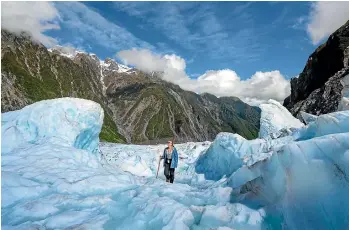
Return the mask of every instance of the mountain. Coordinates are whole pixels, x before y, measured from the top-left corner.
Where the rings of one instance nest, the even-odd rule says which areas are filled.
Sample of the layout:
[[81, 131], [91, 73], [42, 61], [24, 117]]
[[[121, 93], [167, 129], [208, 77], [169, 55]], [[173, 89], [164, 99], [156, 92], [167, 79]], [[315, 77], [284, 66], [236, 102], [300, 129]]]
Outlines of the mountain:
[[346, 95], [349, 90], [349, 21], [348, 21], [328, 38], [327, 42], [318, 47], [310, 56], [302, 72], [298, 78], [291, 79], [291, 95], [284, 100], [284, 106], [295, 116], [300, 117], [300, 111], [304, 111], [316, 115], [324, 114], [336, 111], [341, 107], [341, 99]]
[[208, 94], [198, 95], [192, 92], [185, 91], [176, 85], [166, 82], [156, 78], [152, 79], [141, 73], [137, 74], [131, 75], [126, 78], [122, 76], [115, 76], [115, 80], [107, 87], [107, 95], [119, 121], [121, 121], [126, 131], [125, 135], [132, 134], [132, 136], [125, 136], [133, 142], [144, 142], [147, 138], [151, 140], [157, 140], [174, 135], [176, 142], [212, 140], [220, 131], [234, 132], [239, 133], [248, 138], [253, 138], [257, 136], [258, 132], [260, 114], [259, 109], [249, 106], [237, 98], [229, 97], [218, 98], [213, 95]]
[[102, 94], [103, 89], [100, 80], [100, 70], [91, 65], [97, 58], [96, 56], [79, 53], [76, 56], [74, 62], [69, 58], [49, 52], [43, 45], [32, 41], [25, 33], [20, 36], [16, 36], [3, 30], [1, 42], [2, 46], [1, 69], [2, 80], [1, 105], [2, 112], [17, 110], [27, 105], [37, 101], [62, 97], [76, 97], [88, 99], [98, 102], [103, 108], [105, 112], [103, 129], [100, 135], [102, 140], [113, 142], [126, 142], [126, 139], [119, 133], [116, 125], [113, 119], [113, 112], [108, 106], [108, 101]]
[[162, 80], [161, 73], [147, 73], [120, 64], [109, 58], [102, 61], [95, 55], [60, 46], [48, 49], [41, 44], [32, 41], [27, 34], [15, 35], [2, 29], [2, 96], [2, 112], [20, 109], [27, 105], [40, 100], [64, 97], [77, 97], [97, 101], [105, 111], [105, 117], [100, 139], [111, 142], [146, 143], [162, 142], [170, 138], [174, 138], [176, 142], [213, 140], [218, 133], [223, 131], [237, 133], [248, 139], [258, 137], [260, 114], [260, 108], [247, 105], [236, 97], [223, 97], [219, 98], [210, 94], [199, 95], [195, 93], [183, 90], [178, 86]]

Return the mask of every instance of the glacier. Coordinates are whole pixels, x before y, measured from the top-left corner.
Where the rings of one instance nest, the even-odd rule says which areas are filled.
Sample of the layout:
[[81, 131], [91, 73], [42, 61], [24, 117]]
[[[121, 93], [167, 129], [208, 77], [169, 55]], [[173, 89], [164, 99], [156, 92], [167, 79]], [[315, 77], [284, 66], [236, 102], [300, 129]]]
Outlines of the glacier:
[[2, 229], [9, 229], [222, 229], [346, 229], [349, 225], [349, 175], [349, 110], [318, 116], [307, 116], [305, 126], [280, 105], [272, 101], [262, 105], [261, 136], [254, 140], [247, 140], [237, 134], [220, 133], [213, 142], [175, 144], [179, 154], [179, 161], [174, 184], [164, 182], [163, 170], [160, 166], [159, 177], [155, 178], [160, 156], [166, 145], [129, 145], [99, 142], [98, 136], [103, 122], [103, 109], [95, 102], [74, 98], [62, 98], [38, 102], [17, 111], [2, 114], [2, 159], [1, 163], [2, 203]]
[[276, 138], [280, 136], [282, 131], [284, 130], [288, 131], [288, 129], [293, 128], [299, 128], [303, 126], [303, 123], [297, 119], [293, 117], [291, 113], [284, 107], [278, 102], [270, 98], [267, 103], [259, 105], [262, 111], [261, 116], [259, 138], [263, 138], [269, 136]]
[[24, 144], [29, 143], [36, 144], [48, 142], [54, 143], [56, 142], [62, 145], [71, 146], [81, 149], [85, 149], [91, 152], [96, 152], [99, 141], [99, 135], [102, 125], [104, 116], [104, 112], [100, 105], [91, 101], [81, 99], [63, 98], [61, 99], [46, 100], [28, 106], [19, 111], [15, 111], [2, 114], [2, 127], [1, 132], [2, 136], [6, 138], [1, 147], [3, 153], [9, 152], [15, 148], [19, 148]]
[[349, 191], [349, 110], [313, 117], [312, 115], [307, 126], [295, 129], [290, 136], [276, 139], [267, 138], [249, 141], [240, 137], [236, 139], [236, 134], [222, 134], [224, 138], [219, 135], [213, 143], [209, 150], [204, 153], [201, 162], [199, 158], [200, 166], [195, 166], [210, 179], [217, 179], [223, 176], [227, 178], [226, 186], [232, 187], [231, 202], [243, 204], [254, 209], [262, 208], [265, 212], [264, 223], [274, 229], [345, 229], [349, 227], [349, 199], [347, 195]]

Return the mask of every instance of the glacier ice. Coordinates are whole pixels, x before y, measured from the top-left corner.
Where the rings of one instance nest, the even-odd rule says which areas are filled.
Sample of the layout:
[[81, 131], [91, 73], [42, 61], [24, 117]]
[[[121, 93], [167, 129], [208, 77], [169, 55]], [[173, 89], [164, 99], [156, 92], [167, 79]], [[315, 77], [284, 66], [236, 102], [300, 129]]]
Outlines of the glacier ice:
[[341, 111], [333, 113], [327, 114], [322, 115], [318, 117], [312, 122], [311, 122], [305, 127], [303, 127], [297, 130], [294, 134], [295, 137], [297, 137], [297, 140], [303, 140], [310, 139], [316, 137], [324, 136], [330, 134], [342, 133], [346, 133], [349, 132], [349, 114], [348, 110], [344, 111]]
[[230, 133], [219, 133], [209, 149], [201, 154], [196, 162], [195, 168], [195, 172], [199, 174], [203, 174], [207, 180], [218, 180], [225, 176], [231, 175], [233, 173], [244, 165], [249, 165], [262, 160], [270, 156], [273, 152], [277, 151], [284, 145], [293, 141], [296, 138], [292, 136], [287, 136], [276, 139], [267, 138], [263, 139], [247, 140], [239, 135]]
[[262, 209], [266, 212], [261, 227], [276, 229], [344, 229], [349, 226], [349, 220], [347, 215], [349, 211], [349, 200], [347, 194], [349, 194], [349, 110], [308, 118], [308, 125], [294, 129], [291, 136], [274, 139], [258, 139], [250, 141], [242, 138], [235, 134], [219, 134], [206, 153], [202, 154], [197, 162], [196, 168], [209, 179], [217, 180], [223, 176], [227, 178], [225, 185], [233, 188], [231, 196], [231, 203], [239, 203], [255, 210]]
[[308, 124], [316, 120], [318, 116], [304, 112], [305, 111], [301, 111], [300, 113], [303, 120], [306, 124]]
[[265, 160], [257, 163], [249, 167], [242, 167], [230, 176], [228, 184], [234, 188], [233, 202], [238, 202], [246, 205], [249, 207], [264, 207], [268, 215], [274, 218], [282, 213], [283, 221], [272, 226], [278, 229], [282, 224], [286, 224], [289, 229], [345, 229], [349, 224], [349, 219], [346, 217], [349, 212], [349, 200], [346, 194], [349, 194], [349, 180], [348, 176], [349, 168], [349, 137], [348, 133], [340, 133], [292, 143], [284, 146], [280, 151]]
[[[103, 158], [107, 163], [123, 170], [137, 176], [148, 177], [152, 177], [156, 175], [160, 156], [161, 156], [166, 145], [158, 145], [154, 146], [148, 145], [130, 145], [107, 143], [101, 143], [100, 148]], [[201, 179], [201, 175], [194, 174], [195, 169], [194, 169], [196, 160], [201, 153], [206, 151], [210, 144], [210, 142], [203, 142], [199, 143], [189, 142], [184, 144], [176, 144], [176, 148], [179, 153], [179, 158], [180, 158], [178, 166], [176, 170], [176, 180], [190, 184], [194, 184], [211, 183]], [[158, 178], [165, 179], [163, 167], [159, 168]]]
[[230, 174], [242, 166], [243, 160], [243, 155], [246, 152], [238, 151], [242, 148], [241, 144], [246, 143], [244, 138], [239, 135], [235, 134], [227, 133], [220, 133], [216, 138], [214, 142], [205, 154], [201, 155], [196, 164], [195, 169], [197, 173], [203, 173], [206, 179], [213, 180], [217, 180], [226, 174]]
[[6, 137], [6, 141], [2, 142], [2, 152], [8, 152], [19, 147], [25, 143], [30, 143], [37, 144], [48, 141], [54, 143], [56, 142], [62, 145], [73, 146], [81, 149], [85, 149], [91, 152], [95, 152], [99, 142], [99, 135], [102, 125], [104, 116], [104, 112], [100, 105], [94, 102], [82, 99], [72, 98], [63, 98], [59, 99], [45, 100], [29, 105], [21, 110], [2, 114], [2, 127], [1, 134]]
[[303, 126], [303, 123], [297, 119], [293, 117], [291, 113], [277, 101], [270, 99], [267, 103], [259, 105], [262, 111], [261, 114], [260, 128], [259, 137], [264, 138], [270, 136], [273, 138], [279, 137], [281, 130], [287, 130], [293, 128], [299, 128]]
[[[98, 138], [103, 119], [103, 111], [97, 103], [84, 100], [63, 98], [36, 103], [21, 110], [2, 114], [2, 229], [192, 229], [197, 230], [226, 229], [345, 229], [349, 224], [349, 200], [347, 196], [349, 192], [349, 110], [310, 118], [305, 125], [294, 125], [292, 121], [287, 121], [287, 115], [279, 115], [285, 120], [283, 125], [276, 119], [277, 125], [272, 125], [273, 119], [261, 120], [267, 122], [265, 135], [261, 139], [247, 140], [236, 134], [222, 133], [212, 142], [176, 144], [179, 155], [179, 161], [174, 184], [164, 183], [163, 168], [160, 166], [159, 179], [155, 178], [159, 157], [166, 145], [126, 145], [107, 143], [99, 143]], [[279, 135], [285, 130], [291, 135]], [[265, 110], [275, 109], [274, 104]], [[282, 111], [281, 107], [273, 111]]]
[[[132, 146], [109, 144], [102, 144], [100, 148], [104, 156], [92, 153], [100, 151], [93, 147], [97, 139], [85, 134], [81, 140], [77, 137], [87, 129], [97, 129], [91, 133], [99, 132], [102, 119], [100, 107], [91, 102], [81, 105], [84, 101], [76, 99], [58, 99], [34, 104], [23, 109], [9, 114], [3, 114], [2, 125], [2, 140], [6, 151], [2, 151], [2, 229], [25, 229], [48, 228], [53, 229], [76, 228], [99, 229], [129, 229], [133, 227], [140, 229], [158, 228], [169, 229], [177, 228], [187, 229], [195, 224], [195, 217], [190, 215], [192, 207], [218, 204], [223, 205], [228, 202], [231, 188], [214, 187], [204, 190], [179, 183], [172, 186], [159, 179], [154, 178], [157, 158], [165, 146]], [[190, 174], [189, 165], [194, 164], [196, 157], [210, 145], [206, 143], [189, 143], [181, 145], [176, 145], [177, 149], [185, 152], [180, 155], [182, 162], [178, 168], [178, 181], [181, 181], [181, 175], [186, 180]], [[47, 122], [51, 116], [60, 117], [67, 109], [71, 109], [73, 114], [77, 114], [76, 120], [55, 119], [56, 123]], [[45, 119], [36, 118], [33, 114], [40, 115], [50, 108]], [[34, 133], [26, 133], [25, 128], [35, 127], [38, 132]], [[75, 140], [81, 141], [92, 148], [81, 148]], [[9, 140], [22, 140], [11, 146], [6, 146]], [[20, 121], [25, 119], [28, 126], [24, 127]], [[17, 132], [6, 132], [10, 127]], [[126, 155], [132, 153], [134, 157], [129, 159]], [[131, 164], [130, 159], [136, 160]]]

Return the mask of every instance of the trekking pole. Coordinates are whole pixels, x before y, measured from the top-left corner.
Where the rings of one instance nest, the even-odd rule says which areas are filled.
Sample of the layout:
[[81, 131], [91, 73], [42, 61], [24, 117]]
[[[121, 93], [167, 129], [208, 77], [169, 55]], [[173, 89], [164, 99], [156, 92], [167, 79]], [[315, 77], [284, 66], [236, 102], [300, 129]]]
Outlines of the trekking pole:
[[159, 161], [157, 170], [156, 179], [158, 176], [158, 174], [161, 160], [161, 156], [159, 156]]

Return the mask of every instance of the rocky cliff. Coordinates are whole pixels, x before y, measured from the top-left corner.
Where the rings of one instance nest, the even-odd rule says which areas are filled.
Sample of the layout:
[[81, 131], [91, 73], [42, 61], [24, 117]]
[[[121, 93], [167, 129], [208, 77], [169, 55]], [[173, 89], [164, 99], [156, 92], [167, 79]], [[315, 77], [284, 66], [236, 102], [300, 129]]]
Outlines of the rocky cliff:
[[349, 21], [336, 31], [328, 38], [327, 42], [317, 48], [314, 53], [311, 54], [302, 72], [298, 78], [291, 79], [291, 95], [285, 99], [284, 106], [289, 109], [294, 116], [300, 117], [300, 111], [304, 111], [316, 115], [324, 114], [336, 111], [341, 105], [347, 86], [349, 75]]
[[76, 97], [88, 99], [98, 102], [105, 111], [105, 118], [101, 136], [102, 140], [114, 142], [142, 143], [151, 141], [155, 143], [169, 138], [174, 138], [176, 142], [212, 140], [219, 132], [224, 131], [237, 133], [249, 139], [258, 136], [260, 113], [259, 108], [250, 106], [235, 97], [226, 97], [218, 98], [209, 94], [200, 95], [183, 90], [178, 86], [162, 80], [161, 73], [145, 73], [120, 64], [109, 58], [103, 61], [98, 59], [96, 55], [70, 50], [65, 47], [56, 47], [49, 50], [42, 45], [34, 42], [25, 34], [15, 35], [2, 30], [2, 70], [2, 112], [19, 109], [27, 105], [40, 100], [62, 97]]

